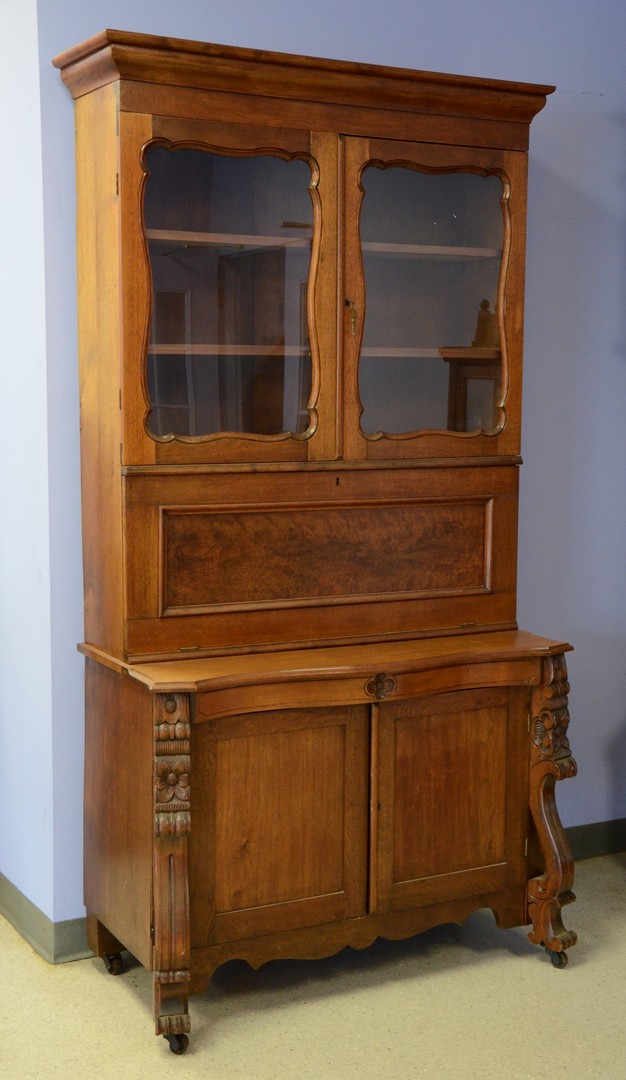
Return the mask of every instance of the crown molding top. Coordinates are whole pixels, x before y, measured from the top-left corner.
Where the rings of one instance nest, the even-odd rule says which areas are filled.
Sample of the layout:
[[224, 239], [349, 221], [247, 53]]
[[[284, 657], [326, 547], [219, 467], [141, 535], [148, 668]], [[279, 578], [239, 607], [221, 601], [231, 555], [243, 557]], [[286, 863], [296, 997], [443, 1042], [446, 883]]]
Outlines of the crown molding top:
[[424, 113], [435, 113], [529, 124], [555, 87], [548, 85], [513, 82], [317, 58], [107, 29], [57, 56], [53, 62], [75, 99], [113, 81], [128, 80], [166, 84], [174, 86], [301, 100], [311, 100]]

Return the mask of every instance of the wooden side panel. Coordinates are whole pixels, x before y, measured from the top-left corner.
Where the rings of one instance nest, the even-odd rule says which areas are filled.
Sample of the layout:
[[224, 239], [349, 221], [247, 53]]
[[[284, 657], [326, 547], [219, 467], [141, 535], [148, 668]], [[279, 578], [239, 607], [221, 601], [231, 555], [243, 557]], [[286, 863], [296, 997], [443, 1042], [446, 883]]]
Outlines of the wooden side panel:
[[119, 302], [120, 294], [118, 225], [116, 107], [115, 87], [109, 86], [76, 102], [77, 218], [82, 498], [85, 605], [85, 638], [115, 655], [123, 656], [123, 558], [121, 480], [115, 465], [121, 459]]
[[194, 826], [191, 836], [192, 945], [196, 946], [363, 915], [365, 910], [366, 875], [368, 707], [284, 710], [205, 722], [193, 728], [194, 782]]
[[503, 688], [465, 691], [379, 706], [380, 810], [378, 854], [379, 886], [377, 901], [379, 911], [396, 910], [410, 905], [522, 886], [524, 880], [528, 769], [525, 748], [527, 691]]
[[88, 659], [86, 665], [85, 838], [85, 904], [88, 911], [148, 968], [152, 967], [150, 925], [152, 901], [152, 864], [154, 820], [152, 783], [153, 743], [152, 696], [139, 684], [127, 677]]

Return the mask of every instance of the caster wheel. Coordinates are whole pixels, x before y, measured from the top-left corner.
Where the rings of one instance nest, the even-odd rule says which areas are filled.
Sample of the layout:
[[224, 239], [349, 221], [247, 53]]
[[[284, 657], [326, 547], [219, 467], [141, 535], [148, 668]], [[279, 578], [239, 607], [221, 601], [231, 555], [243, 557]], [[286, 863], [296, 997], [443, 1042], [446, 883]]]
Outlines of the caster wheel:
[[566, 967], [568, 962], [568, 957], [566, 952], [556, 952], [546, 948], [545, 950], [548, 955], [553, 966], [558, 969], [562, 969]]
[[107, 972], [111, 975], [117, 976], [123, 973], [124, 967], [123, 959], [120, 953], [116, 953], [104, 957], [104, 961]]
[[171, 1052], [177, 1055], [181, 1055], [185, 1053], [189, 1045], [189, 1037], [185, 1034], [169, 1034], [164, 1036], [164, 1038], [168, 1043]]

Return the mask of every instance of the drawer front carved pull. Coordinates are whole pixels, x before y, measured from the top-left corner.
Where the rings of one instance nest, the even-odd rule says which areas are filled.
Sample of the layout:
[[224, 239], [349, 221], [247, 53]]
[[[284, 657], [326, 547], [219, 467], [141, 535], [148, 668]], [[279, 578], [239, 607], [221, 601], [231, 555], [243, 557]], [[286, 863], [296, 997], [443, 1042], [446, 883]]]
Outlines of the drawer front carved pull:
[[397, 687], [397, 681], [392, 677], [388, 676], [384, 673], [379, 673], [367, 683], [365, 688], [367, 693], [373, 696], [378, 700], [382, 700], [395, 691]]

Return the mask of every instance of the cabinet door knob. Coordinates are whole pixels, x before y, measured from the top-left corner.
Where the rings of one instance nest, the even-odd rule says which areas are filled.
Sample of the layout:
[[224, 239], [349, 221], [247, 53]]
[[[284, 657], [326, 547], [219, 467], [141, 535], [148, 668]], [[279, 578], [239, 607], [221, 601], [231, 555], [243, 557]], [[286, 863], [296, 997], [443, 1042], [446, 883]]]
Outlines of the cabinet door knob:
[[371, 694], [378, 700], [382, 700], [394, 691], [397, 687], [397, 681], [384, 673], [380, 673], [368, 681], [365, 688], [367, 693]]

